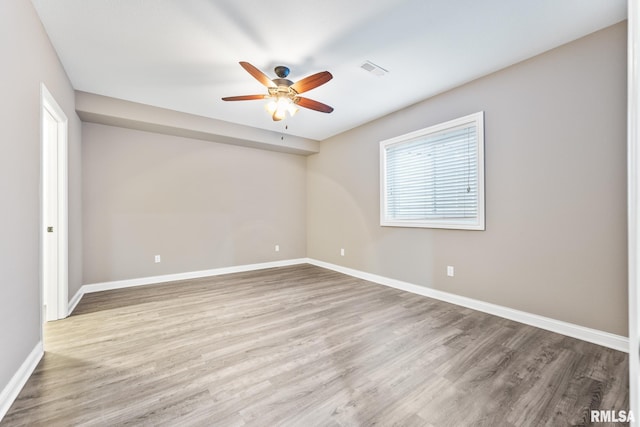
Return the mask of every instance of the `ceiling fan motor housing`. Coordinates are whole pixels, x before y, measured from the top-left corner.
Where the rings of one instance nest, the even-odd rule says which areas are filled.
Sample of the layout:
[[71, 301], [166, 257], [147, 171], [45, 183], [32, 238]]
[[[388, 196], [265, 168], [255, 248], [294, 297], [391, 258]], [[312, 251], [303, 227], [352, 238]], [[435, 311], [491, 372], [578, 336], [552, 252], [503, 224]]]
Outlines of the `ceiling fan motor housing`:
[[278, 86], [268, 88], [268, 92], [270, 97], [284, 98], [288, 98], [295, 102], [295, 99], [297, 95], [296, 91], [290, 87], [292, 83], [291, 81], [282, 79], [274, 79], [273, 81]]

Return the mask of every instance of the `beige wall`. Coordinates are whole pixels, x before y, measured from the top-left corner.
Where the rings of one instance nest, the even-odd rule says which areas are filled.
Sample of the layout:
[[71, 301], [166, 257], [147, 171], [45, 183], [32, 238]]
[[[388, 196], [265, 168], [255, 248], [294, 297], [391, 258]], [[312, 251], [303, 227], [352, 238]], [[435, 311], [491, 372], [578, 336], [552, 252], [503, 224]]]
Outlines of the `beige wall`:
[[81, 124], [74, 110], [74, 92], [31, 3], [23, 0], [3, 0], [0, 6], [0, 55], [2, 62], [0, 84], [0, 127], [2, 131], [0, 165], [0, 222], [3, 226], [0, 249], [0, 391], [4, 388], [40, 339], [40, 263], [39, 259], [40, 219], [40, 83], [44, 82], [69, 119], [69, 296], [73, 295], [82, 285], [81, 214], [80, 188], [81, 184], [81, 167], [80, 148]]
[[[306, 159], [300, 156], [83, 122], [83, 169], [84, 273], [85, 284], [192, 271], [304, 257], [306, 250]], [[161, 255], [162, 263], [154, 263], [154, 255]], [[280, 252], [273, 251], [276, 244], [280, 245]]]
[[[627, 334], [626, 251], [626, 26], [624, 22], [323, 142], [319, 154], [308, 157], [307, 253], [309, 257], [621, 335]], [[485, 111], [486, 232], [397, 228], [379, 227], [379, 141], [481, 110]], [[456, 274], [452, 279], [446, 276], [446, 265], [454, 265]], [[339, 248], [345, 248], [346, 256], [340, 257]]]

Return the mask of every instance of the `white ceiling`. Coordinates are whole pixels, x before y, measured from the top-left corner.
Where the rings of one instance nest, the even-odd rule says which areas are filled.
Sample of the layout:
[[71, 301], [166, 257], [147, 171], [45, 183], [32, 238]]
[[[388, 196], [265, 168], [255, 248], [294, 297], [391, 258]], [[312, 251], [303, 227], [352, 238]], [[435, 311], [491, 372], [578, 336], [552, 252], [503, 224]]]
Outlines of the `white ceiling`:
[[[75, 89], [279, 132], [288, 124], [288, 134], [318, 140], [322, 140], [620, 21], [626, 18], [626, 0], [301, 0], [285, 2], [249, 0], [32, 0]], [[274, 79], [273, 67], [282, 64], [292, 69], [289, 78], [294, 81], [323, 70], [331, 71], [335, 79], [304, 95], [332, 106], [336, 109], [331, 115], [304, 109], [286, 122], [273, 122], [265, 110], [263, 101], [223, 102], [220, 97], [266, 93], [266, 89], [238, 65], [238, 61], [248, 61]], [[359, 68], [366, 59], [390, 71], [386, 76], [377, 77]]]

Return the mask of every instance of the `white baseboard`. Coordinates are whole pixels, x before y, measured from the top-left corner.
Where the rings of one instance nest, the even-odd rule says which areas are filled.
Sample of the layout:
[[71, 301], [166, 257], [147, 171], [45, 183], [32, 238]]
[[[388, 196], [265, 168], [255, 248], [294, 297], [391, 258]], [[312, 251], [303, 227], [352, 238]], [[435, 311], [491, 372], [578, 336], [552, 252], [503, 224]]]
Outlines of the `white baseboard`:
[[6, 386], [0, 393], [0, 422], [6, 414], [38, 364], [44, 354], [43, 343], [39, 341]]
[[68, 305], [68, 311], [67, 316], [68, 316], [73, 312], [80, 301], [85, 292], [84, 287], [83, 285], [76, 293], [69, 302]]
[[95, 292], [154, 284], [184, 280], [216, 276], [226, 274], [245, 272], [271, 268], [289, 266], [308, 263], [306, 258], [294, 259], [243, 265], [189, 272], [162, 275], [131, 279], [107, 282], [88, 284], [83, 285], [80, 289], [74, 296], [69, 303], [69, 316], [73, 311], [79, 302], [84, 294]]
[[525, 324], [568, 336], [624, 352], [629, 352], [629, 339], [625, 337], [530, 313], [453, 294], [446, 292], [409, 283], [321, 261], [313, 259], [307, 259], [307, 263], [365, 280], [424, 296], [440, 300], [519, 322]]
[[522, 311], [426, 287], [357, 270], [309, 258], [296, 259], [236, 266], [191, 272], [164, 275], [83, 285], [70, 301], [69, 306], [69, 314], [71, 314], [84, 294], [94, 292], [175, 281], [192, 279], [278, 267], [295, 265], [307, 263], [379, 284], [451, 303], [540, 328], [624, 352], [629, 352], [629, 338]]

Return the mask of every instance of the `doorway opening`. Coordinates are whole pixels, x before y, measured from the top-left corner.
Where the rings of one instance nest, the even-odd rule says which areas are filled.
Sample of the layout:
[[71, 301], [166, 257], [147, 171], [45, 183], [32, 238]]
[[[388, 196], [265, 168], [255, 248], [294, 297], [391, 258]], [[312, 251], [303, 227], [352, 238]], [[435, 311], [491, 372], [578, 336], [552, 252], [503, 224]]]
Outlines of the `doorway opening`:
[[41, 84], [41, 257], [41, 294], [42, 322], [61, 319], [67, 316], [68, 306], [68, 206], [67, 147], [68, 119], [45, 85]]

